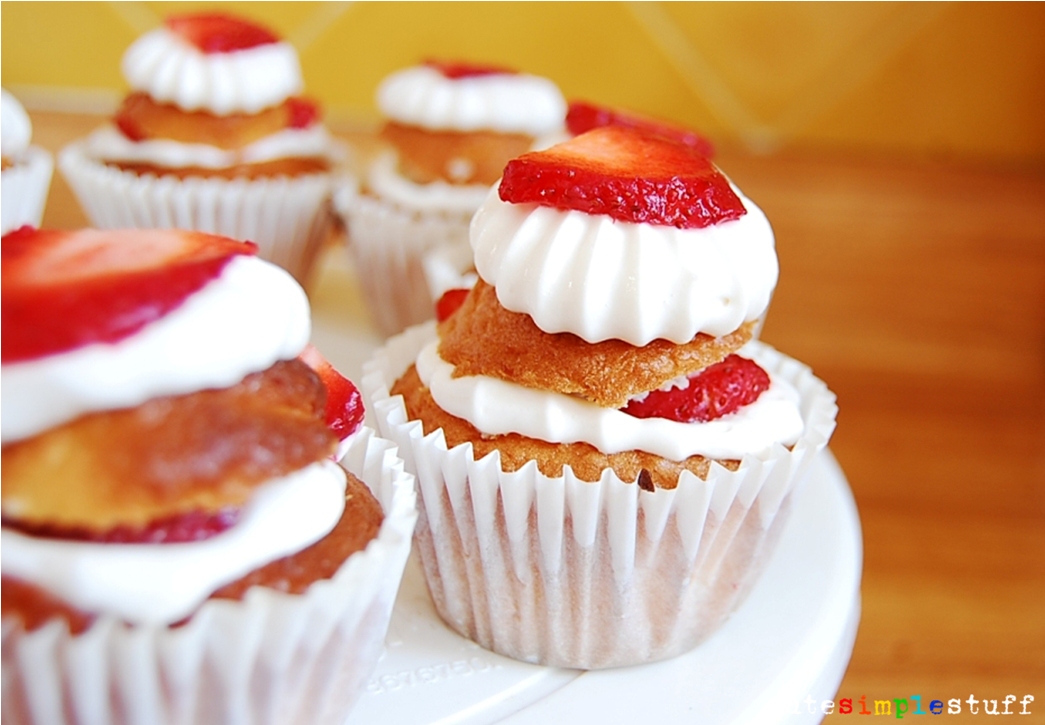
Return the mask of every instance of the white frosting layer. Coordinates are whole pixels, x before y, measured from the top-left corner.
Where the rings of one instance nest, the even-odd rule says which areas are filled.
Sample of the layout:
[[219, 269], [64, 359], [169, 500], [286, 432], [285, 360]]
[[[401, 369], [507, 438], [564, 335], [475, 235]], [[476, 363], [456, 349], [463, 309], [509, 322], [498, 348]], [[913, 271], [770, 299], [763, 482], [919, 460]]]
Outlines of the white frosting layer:
[[19, 101], [6, 90], [0, 89], [0, 146], [0, 150], [5, 158], [13, 159], [25, 152], [28, 148], [30, 143], [32, 130], [30, 118]]
[[158, 102], [173, 104], [186, 111], [204, 110], [220, 116], [236, 113], [254, 113], [282, 102], [287, 98], [301, 92], [303, 84], [298, 57], [294, 47], [284, 42], [263, 45], [248, 49], [225, 53], [205, 53], [166, 28], [161, 27], [142, 36], [131, 45], [122, 58], [122, 72], [133, 90], [144, 92]]
[[609, 217], [528, 204], [511, 204], [500, 200], [495, 186], [472, 220], [470, 238], [478, 274], [496, 289], [498, 299], [506, 309], [531, 315], [536, 325], [548, 333], [571, 332], [590, 342], [618, 338], [639, 347], [659, 338], [682, 344], [701, 332], [721, 337], [759, 316], [766, 310], [779, 273], [772, 229], [761, 210], [736, 190], [748, 212], [738, 219], [696, 230], [616, 221]]
[[370, 164], [367, 175], [367, 184], [376, 195], [403, 208], [422, 211], [442, 211], [471, 214], [480, 207], [491, 188], [485, 185], [454, 185], [438, 180], [425, 184], [418, 184], [403, 176], [398, 171], [397, 154], [390, 150], [380, 153]]
[[0, 399], [0, 439], [6, 444], [23, 439], [90, 412], [135, 407], [156, 396], [190, 393], [201, 389], [229, 387], [251, 373], [265, 370], [277, 361], [296, 357], [306, 346], [311, 331], [308, 299], [300, 286], [286, 271], [256, 257], [237, 256], [226, 265], [220, 276], [189, 297], [183, 304], [133, 335], [114, 344], [98, 343], [39, 359], [2, 365], [3, 395]]
[[112, 614], [132, 623], [172, 624], [191, 614], [213, 591], [272, 561], [304, 549], [330, 532], [342, 515], [345, 501], [346, 476], [333, 462], [321, 462], [260, 486], [243, 510], [237, 525], [205, 541], [174, 544], [101, 544], [34, 538], [4, 527], [0, 551], [3, 573], [28, 581], [84, 612]]
[[416, 66], [399, 71], [386, 78], [377, 89], [377, 102], [380, 110], [388, 118], [403, 124], [438, 130], [468, 131], [489, 130], [504, 133], [523, 133], [536, 137], [562, 128], [565, 120], [566, 103], [559, 89], [548, 79], [526, 74], [496, 74], [450, 79], [435, 69], [425, 66]]
[[[469, 422], [486, 435], [514, 433], [553, 443], [587, 442], [606, 454], [639, 449], [677, 462], [696, 454], [719, 460], [731, 460], [763, 452], [776, 443], [793, 444], [802, 433], [804, 425], [799, 408], [800, 396], [790, 383], [771, 375], [771, 387], [753, 403], [732, 414], [704, 423], [685, 423], [657, 418], [640, 419], [615, 409], [601, 407], [577, 397], [530, 388], [491, 377], [479, 376], [452, 377], [453, 366], [438, 357], [438, 341], [433, 341], [420, 352], [416, 363], [420, 379], [429, 389], [435, 402], [445, 411]], [[756, 346], [741, 353], [757, 360]]]
[[137, 142], [127, 138], [113, 125], [103, 126], [90, 134], [85, 141], [85, 152], [91, 157], [111, 162], [144, 163], [159, 167], [175, 168], [198, 167], [213, 169], [227, 168], [240, 164], [250, 164], [288, 158], [328, 157], [335, 161], [340, 159], [340, 150], [324, 126], [317, 124], [305, 129], [286, 129], [260, 139], [241, 149], [227, 150], [204, 144], [190, 144], [169, 140], [153, 139]]

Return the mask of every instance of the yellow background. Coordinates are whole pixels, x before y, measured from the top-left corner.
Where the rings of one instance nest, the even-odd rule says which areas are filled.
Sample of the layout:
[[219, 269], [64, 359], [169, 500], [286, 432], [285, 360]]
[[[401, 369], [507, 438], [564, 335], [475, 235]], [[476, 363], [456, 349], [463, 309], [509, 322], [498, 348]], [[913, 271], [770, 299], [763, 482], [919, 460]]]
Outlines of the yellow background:
[[1039, 165], [1045, 158], [1045, 5], [994, 3], [816, 3], [344, 3], [2, 2], [2, 82], [30, 107], [108, 112], [125, 89], [118, 63], [126, 46], [169, 12], [205, 5], [234, 5], [237, 11], [269, 24], [298, 47], [309, 93], [324, 102], [332, 126], [363, 127], [376, 118], [372, 92], [383, 75], [425, 57], [460, 58], [511, 66], [553, 78], [569, 98], [584, 98], [641, 111], [701, 129], [718, 142], [758, 151], [798, 147], [856, 148], [894, 154], [958, 157]]

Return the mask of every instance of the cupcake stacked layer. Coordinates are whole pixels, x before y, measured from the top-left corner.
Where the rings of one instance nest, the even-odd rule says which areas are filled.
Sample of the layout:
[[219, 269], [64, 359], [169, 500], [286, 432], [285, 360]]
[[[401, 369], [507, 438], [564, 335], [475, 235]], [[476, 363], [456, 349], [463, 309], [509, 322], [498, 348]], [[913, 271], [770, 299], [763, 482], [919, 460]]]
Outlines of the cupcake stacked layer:
[[543, 78], [501, 69], [431, 62], [397, 72], [384, 80], [377, 92], [378, 107], [387, 120], [379, 135], [388, 147], [370, 162], [363, 183], [344, 186], [335, 197], [336, 208], [347, 223], [350, 247], [374, 324], [386, 335], [397, 333], [407, 326], [431, 318], [433, 299], [426, 282], [423, 260], [426, 252], [446, 246], [467, 248], [468, 223], [508, 160], [530, 149], [539, 138], [563, 131], [566, 104], [554, 84]]
[[53, 170], [53, 160], [50, 154], [42, 148], [30, 145], [32, 133], [31, 122], [20, 102], [6, 90], [2, 90], [0, 105], [0, 153], [2, 157], [2, 169], [0, 173], [0, 236], [26, 225], [39, 226], [47, 197]]
[[743, 599], [772, 549], [797, 481], [834, 429], [835, 398], [807, 368], [754, 340], [779, 272], [771, 229], [764, 215], [696, 148], [642, 129], [606, 127], [512, 161], [472, 222], [471, 239], [479, 280], [460, 306], [439, 324], [415, 328], [390, 341], [368, 368], [363, 384], [384, 433], [398, 443], [419, 482], [423, 504], [416, 540], [437, 611], [452, 627], [486, 647], [518, 659], [557, 666], [599, 668], [648, 662], [686, 652], [714, 631]]
[[124, 54], [122, 70], [131, 90], [112, 122], [63, 150], [58, 163], [94, 225], [104, 228], [182, 228], [211, 232], [258, 243], [261, 256], [286, 268], [300, 280], [305, 280], [331, 222], [329, 203], [335, 169], [344, 159], [344, 150], [326, 131], [315, 103], [300, 96], [303, 85], [296, 50], [266, 29], [244, 20], [220, 14], [196, 14], [170, 17], [163, 26], [139, 38]]
[[[363, 426], [360, 394], [309, 347], [309, 305], [302, 289], [285, 271], [256, 257], [253, 245], [195, 232], [150, 230], [55, 232], [24, 229], [4, 237], [3, 260], [2, 516], [4, 719], [14, 722], [237, 722], [342, 720], [378, 655], [409, 548], [414, 518], [412, 480], [391, 446]], [[344, 452], [348, 472], [333, 460]]]

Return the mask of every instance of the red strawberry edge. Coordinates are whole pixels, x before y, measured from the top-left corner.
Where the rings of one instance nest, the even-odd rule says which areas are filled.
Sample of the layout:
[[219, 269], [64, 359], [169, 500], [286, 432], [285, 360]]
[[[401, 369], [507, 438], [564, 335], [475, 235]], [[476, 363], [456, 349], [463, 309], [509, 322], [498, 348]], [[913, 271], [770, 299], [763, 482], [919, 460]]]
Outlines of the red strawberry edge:
[[494, 75], [517, 75], [516, 71], [507, 68], [490, 65], [473, 64], [462, 62], [450, 62], [431, 59], [427, 59], [421, 64], [437, 71], [447, 78], [453, 80]]
[[206, 54], [214, 54], [234, 52], [280, 42], [280, 38], [270, 30], [261, 25], [240, 17], [220, 12], [202, 12], [176, 15], [168, 17], [164, 23], [167, 28], [187, 41]]
[[710, 158], [714, 156], [714, 148], [711, 142], [696, 132], [664, 122], [581, 101], [570, 102], [566, 118], [566, 127], [572, 135], [579, 135], [594, 128], [605, 126], [616, 126], [639, 129], [691, 147], [698, 152]]
[[436, 321], [440, 322], [444, 321], [448, 318], [462, 305], [470, 290], [469, 288], [454, 288], [448, 290], [441, 295], [435, 306]]
[[179, 307], [190, 296], [219, 275], [226, 264], [237, 255], [254, 255], [256, 245], [202, 233], [180, 230], [45, 230], [23, 227], [4, 236], [0, 252], [2, 279], [2, 335], [0, 358], [5, 363], [35, 359], [92, 344], [118, 342]]
[[319, 121], [321, 115], [318, 103], [314, 100], [302, 97], [291, 97], [286, 102], [289, 115], [289, 124], [290, 128], [299, 129], [304, 129], [310, 127]]
[[339, 373], [313, 345], [309, 344], [298, 357], [318, 374], [327, 391], [325, 418], [328, 427], [335, 433], [339, 441], [343, 441], [358, 430], [363, 422], [365, 412], [361, 394], [354, 384]]
[[706, 422], [720, 418], [754, 402], [770, 387], [770, 377], [755, 361], [735, 355], [730, 355], [724, 360], [708, 367], [691, 377], [687, 387], [651, 391], [643, 400], [630, 402], [622, 411], [637, 418], [663, 418], [685, 423]]
[[619, 221], [677, 227], [681, 229], [703, 228], [739, 218], [747, 211], [726, 178], [710, 160], [690, 147], [640, 129], [602, 125], [548, 149], [527, 153], [509, 162], [505, 168], [499, 187], [499, 198], [510, 203], [528, 203], [610, 217]]
[[139, 527], [121, 525], [99, 532], [77, 527], [29, 524], [4, 518], [2, 525], [16, 529], [30, 536], [97, 543], [118, 544], [167, 544], [203, 541], [228, 530], [238, 522], [241, 509], [233, 507], [226, 507], [213, 512], [190, 511], [157, 519]]

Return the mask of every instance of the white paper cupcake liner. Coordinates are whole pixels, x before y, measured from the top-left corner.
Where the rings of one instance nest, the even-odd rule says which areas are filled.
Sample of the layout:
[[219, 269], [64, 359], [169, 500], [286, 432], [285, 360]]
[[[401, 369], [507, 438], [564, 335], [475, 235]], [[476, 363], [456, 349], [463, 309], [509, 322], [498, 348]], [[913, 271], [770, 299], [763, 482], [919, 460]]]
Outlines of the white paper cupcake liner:
[[334, 208], [347, 225], [348, 247], [355, 264], [372, 321], [377, 329], [385, 336], [400, 332], [408, 326], [431, 319], [434, 315], [433, 297], [426, 280], [424, 258], [428, 251], [444, 245], [469, 249], [468, 232], [472, 214], [463, 212], [436, 212], [408, 209], [387, 200], [359, 192], [354, 184], [344, 184], [334, 194]]
[[[186, 178], [135, 174], [107, 165], [87, 154], [83, 140], [63, 148], [59, 155], [59, 168], [73, 190], [93, 226], [104, 229], [133, 228], [176, 228], [196, 230], [254, 242], [258, 245], [260, 256], [285, 268], [301, 282], [306, 282], [321, 245], [329, 233], [333, 219], [330, 198], [334, 185], [334, 174], [310, 174], [292, 177], [282, 176], [252, 179]], [[332, 153], [332, 162], [340, 157]]]
[[0, 236], [25, 225], [39, 227], [47, 198], [53, 170], [53, 159], [50, 153], [39, 147], [31, 147], [26, 151], [25, 158], [3, 171], [0, 180]]
[[835, 396], [802, 364], [756, 342], [759, 363], [793, 383], [801, 394], [805, 431], [791, 450], [779, 445], [760, 456], [745, 457], [736, 473], [714, 463], [706, 481], [684, 471], [676, 489], [647, 492], [606, 470], [598, 483], [579, 481], [568, 467], [560, 478], [542, 475], [533, 460], [517, 472], [503, 472], [498, 452], [476, 461], [470, 443], [448, 449], [441, 429], [424, 437], [420, 422], [407, 420], [403, 399], [387, 392], [435, 333], [431, 322], [390, 339], [364, 368], [363, 391], [384, 435], [397, 442], [408, 469], [418, 475], [421, 510], [415, 538], [430, 591], [440, 616], [459, 633], [496, 652], [527, 662], [587, 669], [629, 665], [671, 657], [691, 649], [717, 629], [744, 598], [762, 568], [783, 526], [790, 497], [816, 454], [825, 446], [835, 426]]
[[129, 626], [106, 616], [80, 635], [70, 635], [64, 623], [56, 621], [28, 634], [5, 618], [2, 639], [2, 702], [4, 723], [157, 725], [162, 724], [334, 723], [342, 725], [379, 655], [411, 543], [411, 534], [417, 517], [413, 476], [405, 472], [394, 445], [365, 427], [354, 436], [342, 464], [371, 488], [386, 513], [378, 534], [364, 550], [349, 557], [332, 579], [318, 581], [300, 596], [254, 587], [242, 601], [208, 600], [184, 627]]

